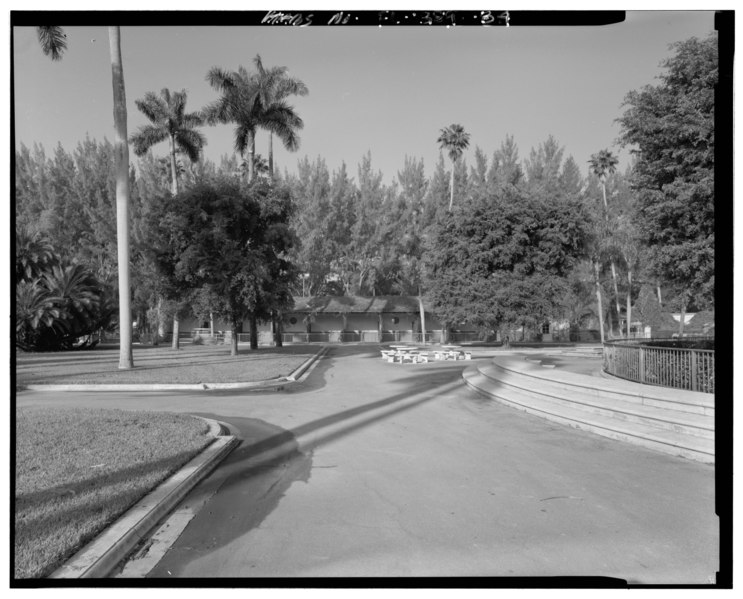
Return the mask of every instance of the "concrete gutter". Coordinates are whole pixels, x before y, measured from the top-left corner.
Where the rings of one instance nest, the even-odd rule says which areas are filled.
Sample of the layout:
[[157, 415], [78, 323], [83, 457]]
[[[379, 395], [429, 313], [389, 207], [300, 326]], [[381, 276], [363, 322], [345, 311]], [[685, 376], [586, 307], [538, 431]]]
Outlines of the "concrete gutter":
[[238, 390], [261, 391], [274, 389], [278, 390], [300, 381], [301, 377], [328, 351], [328, 346], [323, 346], [316, 354], [308, 359], [294, 371], [287, 376], [267, 380], [250, 382], [179, 384], [162, 384], [158, 383], [148, 384], [35, 384], [17, 386], [17, 391], [27, 390], [42, 391], [177, 391], [226, 390], [233, 389]]
[[62, 566], [48, 577], [53, 579], [105, 578], [147, 535], [198, 483], [209, 475], [214, 469], [239, 443], [238, 437], [221, 434], [227, 428], [215, 421], [201, 418], [209, 424], [209, 436], [217, 437], [208, 447], [131, 508], [115, 522]]

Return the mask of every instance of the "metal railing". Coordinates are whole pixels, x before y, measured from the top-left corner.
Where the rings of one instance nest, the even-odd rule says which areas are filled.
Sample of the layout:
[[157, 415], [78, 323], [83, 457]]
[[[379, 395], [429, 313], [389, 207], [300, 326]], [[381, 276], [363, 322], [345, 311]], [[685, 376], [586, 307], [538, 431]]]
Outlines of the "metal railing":
[[[640, 383], [710, 393], [715, 392], [715, 351], [711, 350], [679, 347], [652, 346], [653, 339], [637, 340], [630, 339], [605, 342], [603, 348], [603, 370], [610, 375]], [[693, 341], [698, 340], [687, 338], [683, 341]]]

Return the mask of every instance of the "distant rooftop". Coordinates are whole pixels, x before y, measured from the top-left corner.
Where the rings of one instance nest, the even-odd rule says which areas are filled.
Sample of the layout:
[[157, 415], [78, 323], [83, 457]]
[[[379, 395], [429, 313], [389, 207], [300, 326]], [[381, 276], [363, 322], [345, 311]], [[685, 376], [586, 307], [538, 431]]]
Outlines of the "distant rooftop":
[[[418, 298], [413, 296], [376, 296], [372, 297], [350, 296], [300, 297], [294, 296], [294, 312], [343, 314], [349, 313], [417, 313], [419, 309]], [[424, 300], [424, 309], [430, 312], [430, 306]]]

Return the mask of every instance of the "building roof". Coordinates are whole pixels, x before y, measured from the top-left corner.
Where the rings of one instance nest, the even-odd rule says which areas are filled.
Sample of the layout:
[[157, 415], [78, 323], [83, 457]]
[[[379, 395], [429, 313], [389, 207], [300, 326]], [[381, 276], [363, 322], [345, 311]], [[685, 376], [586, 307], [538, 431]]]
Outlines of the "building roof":
[[714, 331], [715, 320], [713, 311], [701, 311], [694, 314], [690, 321], [685, 326], [685, 332], [690, 334], [693, 333], [706, 334], [710, 331]]
[[[304, 313], [327, 313], [332, 314], [355, 313], [418, 313], [419, 309], [418, 297], [412, 296], [377, 296], [371, 297], [349, 296], [319, 296], [317, 297], [294, 297], [294, 307], [293, 312]], [[424, 301], [424, 309], [429, 313], [431, 307]]]

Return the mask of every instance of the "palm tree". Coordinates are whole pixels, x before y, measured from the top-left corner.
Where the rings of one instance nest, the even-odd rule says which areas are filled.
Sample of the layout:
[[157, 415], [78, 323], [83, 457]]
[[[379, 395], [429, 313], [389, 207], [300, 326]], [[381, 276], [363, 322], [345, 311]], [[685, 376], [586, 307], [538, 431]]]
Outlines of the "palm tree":
[[[291, 95], [306, 96], [309, 92], [307, 87], [301, 80], [288, 76], [286, 67], [273, 67], [267, 70], [263, 65], [260, 55], [256, 55], [254, 61], [257, 70], [258, 84], [261, 96], [261, 100], [265, 106], [272, 106], [282, 102]], [[273, 153], [273, 129], [269, 129], [268, 171], [272, 179], [274, 174]]]
[[[167, 88], [163, 88], [158, 96], [153, 92], [147, 92], [143, 98], [135, 102], [140, 111], [150, 120], [151, 124], [140, 127], [139, 131], [131, 136], [135, 154], [141, 157], [153, 146], [167, 139], [169, 143], [169, 156], [171, 179], [171, 193], [175, 196], [178, 192], [178, 174], [183, 170], [176, 158], [177, 152], [186, 154], [193, 163], [198, 162], [202, 148], [206, 143], [206, 139], [196, 128], [205, 121], [199, 112], [185, 113], [187, 94], [185, 90], [173, 93]], [[179, 349], [179, 317], [176, 310], [173, 320], [173, 330], [172, 349]]]
[[185, 113], [187, 94], [185, 90], [171, 93], [169, 89], [163, 88], [159, 97], [153, 92], [147, 92], [143, 98], [135, 102], [140, 111], [150, 120], [151, 124], [140, 127], [139, 131], [131, 136], [135, 154], [142, 157], [152, 146], [168, 139], [171, 173], [171, 190], [174, 196], [178, 193], [178, 167], [176, 157], [177, 152], [186, 154], [192, 162], [198, 162], [202, 147], [206, 144], [206, 138], [195, 128], [203, 124], [203, 118], [199, 112]]
[[44, 270], [52, 265], [56, 259], [55, 249], [38, 231], [32, 232], [27, 228], [21, 227], [16, 229], [15, 236], [15, 266], [16, 284], [23, 280], [31, 281], [40, 276]]
[[235, 150], [242, 156], [248, 150], [248, 181], [253, 182], [255, 175], [254, 161], [255, 155], [255, 134], [259, 127], [269, 130], [280, 138], [288, 150], [295, 151], [299, 146], [299, 139], [295, 131], [303, 127], [303, 123], [292, 107], [283, 100], [266, 103], [266, 83], [255, 74], [251, 74], [241, 65], [237, 71], [229, 72], [217, 67], [211, 68], [207, 75], [207, 80], [222, 96], [203, 110], [209, 124], [224, 123], [233, 123], [237, 125], [235, 132]]
[[441, 130], [439, 138], [437, 140], [442, 150], [446, 150], [452, 162], [452, 166], [450, 190], [450, 198], [449, 211], [452, 211], [454, 190], [454, 172], [456, 163], [462, 155], [464, 150], [468, 148], [470, 135], [464, 131], [464, 128], [458, 124], [454, 124]]
[[[618, 160], [611, 152], [605, 149], [600, 151], [596, 154], [591, 155], [591, 159], [588, 161], [591, 166], [591, 170], [599, 179], [602, 188], [603, 200], [605, 211], [605, 218], [608, 224], [609, 217], [607, 200], [606, 195], [606, 182], [607, 176], [612, 174], [616, 171], [616, 167]], [[620, 313], [620, 303], [618, 291], [617, 277], [615, 265], [613, 258], [611, 258], [610, 263], [612, 273], [617, 315]]]
[[[129, 228], [129, 157], [127, 139], [127, 118], [124, 80], [120, 39], [120, 28], [112, 26], [109, 29], [109, 47], [112, 72], [115, 133], [114, 151], [116, 170], [117, 240], [117, 251], [119, 282], [120, 369], [133, 369], [131, 299], [129, 268], [130, 251]], [[43, 26], [36, 28], [43, 53], [58, 61], [66, 48], [66, 35], [60, 26]]]

